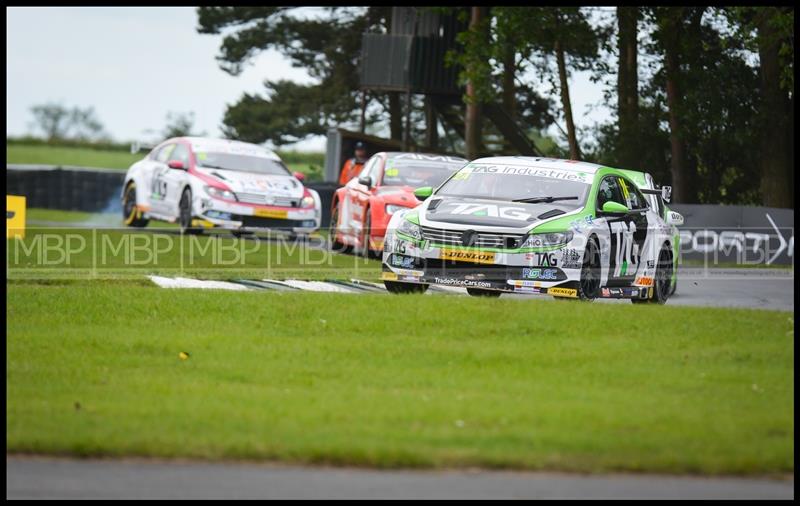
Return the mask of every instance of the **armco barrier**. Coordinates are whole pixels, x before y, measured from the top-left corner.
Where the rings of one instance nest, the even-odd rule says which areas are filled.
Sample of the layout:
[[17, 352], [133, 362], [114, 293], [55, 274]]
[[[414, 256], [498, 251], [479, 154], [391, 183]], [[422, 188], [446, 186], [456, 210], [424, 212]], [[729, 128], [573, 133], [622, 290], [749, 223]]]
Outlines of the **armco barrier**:
[[[673, 204], [671, 208], [685, 216], [685, 223], [681, 228], [681, 258], [706, 261], [710, 266], [719, 263], [793, 264], [794, 236], [794, 211], [789, 209], [743, 206], [728, 206]], [[28, 208], [44, 208], [98, 212], [121, 212], [119, 196], [124, 174], [122, 170], [34, 165], [7, 165], [7, 194], [26, 196]], [[319, 192], [322, 202], [323, 215], [322, 226], [327, 227], [329, 223], [331, 199], [337, 183], [311, 183], [306, 186]]]

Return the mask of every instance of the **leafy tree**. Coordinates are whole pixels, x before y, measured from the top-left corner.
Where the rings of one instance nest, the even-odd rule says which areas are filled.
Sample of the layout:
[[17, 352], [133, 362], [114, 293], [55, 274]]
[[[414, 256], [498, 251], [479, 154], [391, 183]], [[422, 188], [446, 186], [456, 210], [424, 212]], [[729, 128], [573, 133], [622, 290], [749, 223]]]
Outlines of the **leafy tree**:
[[34, 129], [40, 130], [48, 141], [74, 140], [83, 141], [91, 141], [106, 140], [108, 136], [105, 132], [102, 124], [97, 117], [93, 107], [81, 108], [77, 106], [70, 108], [58, 103], [48, 103], [34, 106], [30, 109], [34, 119], [32, 125]]
[[193, 132], [194, 126], [194, 112], [183, 113], [167, 112], [167, 123], [162, 133], [163, 137], [167, 138], [189, 136], [201, 136], [206, 134], [203, 132]]
[[[390, 7], [347, 8], [327, 6], [320, 17], [301, 17], [295, 8], [277, 7], [198, 7], [199, 33], [218, 34], [226, 31], [218, 58], [222, 69], [234, 75], [240, 73], [244, 65], [258, 52], [268, 49], [276, 49], [289, 58], [294, 66], [304, 68], [316, 82], [308, 85], [294, 84], [278, 81], [265, 81], [266, 96], [246, 95], [237, 103], [230, 106], [224, 120], [224, 130], [233, 135], [242, 135], [254, 142], [272, 141], [278, 143], [293, 142], [309, 135], [323, 133], [329, 125], [356, 122], [360, 112], [360, 102], [358, 66], [363, 33], [370, 31], [385, 32], [388, 28]], [[248, 107], [256, 107], [262, 122], [249, 120], [243, 112]], [[390, 105], [393, 119], [399, 116], [399, 103], [395, 97]], [[396, 134], [397, 119], [392, 133]]]
[[66, 139], [71, 125], [71, 113], [69, 109], [62, 105], [57, 103], [48, 103], [31, 107], [31, 112], [34, 118], [32, 126], [42, 131], [45, 137], [49, 141]]

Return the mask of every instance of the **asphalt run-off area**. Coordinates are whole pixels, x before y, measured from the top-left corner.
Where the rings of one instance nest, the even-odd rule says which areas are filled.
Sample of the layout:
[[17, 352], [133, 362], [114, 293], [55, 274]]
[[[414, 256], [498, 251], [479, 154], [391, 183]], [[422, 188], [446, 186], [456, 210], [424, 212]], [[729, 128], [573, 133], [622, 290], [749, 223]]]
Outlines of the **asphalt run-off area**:
[[77, 460], [44, 457], [7, 457], [7, 499], [14, 499], [257, 499], [489, 499], [604, 499], [794, 499], [793, 477], [759, 478], [697, 477], [650, 475], [577, 475], [551, 472], [374, 470], [343, 468], [302, 467], [262, 464], [149, 461], [136, 459], [120, 460], [95, 459]]

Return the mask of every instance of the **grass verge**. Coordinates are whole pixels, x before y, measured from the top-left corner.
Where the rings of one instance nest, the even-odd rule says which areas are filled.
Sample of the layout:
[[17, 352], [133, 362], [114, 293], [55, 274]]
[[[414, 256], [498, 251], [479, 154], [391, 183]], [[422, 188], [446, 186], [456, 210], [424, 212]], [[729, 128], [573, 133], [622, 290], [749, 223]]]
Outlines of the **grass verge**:
[[[146, 155], [145, 151], [133, 154], [123, 150], [67, 146], [51, 146], [44, 144], [24, 144], [7, 142], [7, 163], [19, 164], [67, 165], [98, 168], [106, 168], [126, 170], [134, 163]], [[306, 153], [290, 151], [285, 153], [277, 153], [283, 156], [287, 166], [291, 172], [297, 171], [304, 173], [309, 182], [323, 180], [322, 169], [325, 156], [320, 153]]]
[[[470, 466], [581, 471], [637, 471], [676, 473], [778, 473], [793, 472], [793, 318], [790, 312], [617, 305], [506, 299], [493, 300], [445, 297], [168, 290], [121, 281], [110, 283], [7, 283], [7, 451], [88, 455], [258, 459], [387, 467]], [[189, 352], [188, 361], [177, 358], [180, 351]]]
[[28, 227], [25, 239], [7, 240], [7, 279], [57, 279], [136, 278], [148, 274], [187, 276], [205, 279], [261, 278], [346, 279], [353, 277], [375, 281], [380, 278], [380, 261], [349, 255], [338, 254], [328, 250], [326, 238], [318, 234], [312, 235], [306, 242], [289, 240], [282, 236], [259, 235], [239, 239], [226, 234], [208, 233], [198, 236], [182, 235], [176, 230], [163, 229], [139, 231], [111, 228]]

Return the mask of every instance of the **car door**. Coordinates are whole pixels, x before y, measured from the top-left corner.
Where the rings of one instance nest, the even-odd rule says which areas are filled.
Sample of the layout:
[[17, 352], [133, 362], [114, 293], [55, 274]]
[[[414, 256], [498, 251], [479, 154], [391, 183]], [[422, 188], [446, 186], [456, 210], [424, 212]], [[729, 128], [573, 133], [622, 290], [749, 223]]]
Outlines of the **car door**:
[[384, 158], [382, 155], [376, 155], [374, 162], [367, 169], [366, 176], [370, 178], [371, 182], [370, 186], [358, 184], [356, 193], [358, 200], [358, 205], [360, 210], [361, 222], [364, 223], [366, 218], [366, 211], [369, 206], [370, 198], [375, 194], [376, 190], [380, 183], [383, 170]]
[[365, 207], [368, 202], [368, 198], [371, 193], [369, 188], [358, 181], [363, 177], [370, 176], [377, 164], [379, 164], [381, 159], [381, 155], [375, 154], [365, 163], [364, 167], [357, 177], [350, 180], [347, 184], [347, 208], [343, 210], [343, 222], [345, 229], [345, 234], [349, 235], [354, 238], [360, 237], [363, 224], [363, 219]]
[[165, 201], [167, 191], [164, 177], [169, 170], [167, 162], [176, 144], [175, 142], [164, 145], [157, 151], [150, 165], [149, 176], [147, 183], [147, 189], [149, 196], [149, 200], [152, 212], [163, 215], [167, 214], [167, 204]]
[[[182, 143], [178, 143], [171, 152], [166, 162], [167, 170], [162, 173], [162, 180], [161, 185], [165, 193], [163, 201], [164, 203], [164, 212], [171, 217], [177, 217], [179, 214], [179, 205], [183, 190], [188, 182], [188, 172], [190, 160], [190, 152], [188, 146]], [[169, 168], [170, 162], [181, 162], [183, 168]]]
[[600, 210], [606, 201], [612, 201], [624, 205], [633, 212], [621, 217], [606, 217], [606, 222], [609, 228], [610, 242], [609, 266], [607, 286], [628, 286], [633, 283], [641, 263], [641, 255], [644, 250], [648, 229], [647, 204], [634, 184], [619, 175], [608, 175], [603, 178], [598, 189], [597, 210]]

